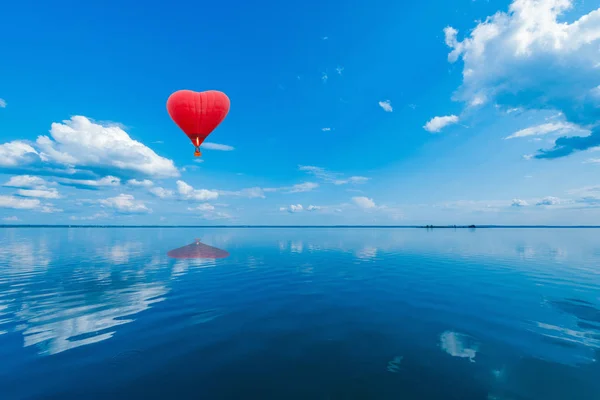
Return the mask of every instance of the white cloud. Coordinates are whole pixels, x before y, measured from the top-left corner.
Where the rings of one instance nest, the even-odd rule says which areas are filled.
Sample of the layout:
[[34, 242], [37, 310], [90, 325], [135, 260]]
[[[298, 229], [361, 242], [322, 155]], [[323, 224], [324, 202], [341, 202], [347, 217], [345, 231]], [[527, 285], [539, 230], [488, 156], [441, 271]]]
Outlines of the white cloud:
[[98, 167], [104, 168], [109, 167], [125, 171], [139, 173], [159, 178], [176, 177], [180, 174], [175, 167], [173, 161], [157, 155], [154, 151], [138, 141], [132, 139], [120, 126], [113, 124], [102, 125], [94, 122], [83, 116], [74, 116], [70, 120], [66, 120], [61, 123], [52, 123], [49, 136], [39, 136], [36, 142], [39, 149], [40, 158], [44, 161], [73, 166]]
[[101, 200], [99, 202], [101, 205], [115, 209], [120, 212], [131, 213], [147, 213], [152, 211], [147, 208], [143, 201], [135, 200], [134, 195], [125, 194], [121, 194], [115, 197]]
[[513, 199], [511, 205], [514, 207], [521, 207], [528, 206], [528, 204], [525, 200], [519, 199]]
[[20, 219], [15, 216], [11, 216], [9, 217], [4, 217], [3, 220], [9, 222], [13, 222], [20, 221], [18, 220]]
[[98, 180], [84, 180], [80, 179], [60, 178], [56, 180], [61, 184], [66, 185], [78, 186], [95, 187], [101, 187], [120, 186], [120, 178], [112, 176], [107, 176]]
[[226, 195], [253, 198], [265, 198], [264, 192], [269, 191], [275, 191], [276, 189], [271, 190], [267, 189], [263, 189], [259, 187], [253, 187], [251, 188], [247, 188], [236, 191], [218, 191], [219, 195], [228, 196]]
[[229, 214], [222, 211], [217, 211], [216, 207], [208, 203], [203, 203], [193, 207], [189, 207], [188, 210], [199, 214], [203, 219], [212, 220], [225, 219], [229, 219], [233, 217]]
[[428, 121], [423, 128], [428, 131], [432, 133], [439, 132], [444, 128], [449, 125], [457, 123], [459, 120], [458, 116], [454, 115], [450, 115], [448, 116], [437, 116]]
[[146, 187], [150, 187], [153, 186], [154, 183], [150, 180], [146, 179], [142, 180], [142, 181], [134, 179], [131, 179], [127, 181], [127, 184], [134, 186]]
[[217, 199], [219, 195], [218, 192], [205, 189], [195, 189], [184, 181], [178, 180], [176, 183], [179, 194], [184, 198], [190, 200], [204, 201]]
[[464, 63], [463, 83], [453, 98], [468, 104], [478, 97], [486, 98], [505, 108], [550, 109], [562, 111], [567, 121], [592, 130], [592, 134], [587, 137], [558, 138], [553, 149], [539, 151], [535, 158], [556, 158], [565, 156], [600, 144], [600, 131], [594, 127], [598, 122], [598, 109], [600, 98], [594, 95], [600, 72], [596, 67], [600, 62], [600, 8], [570, 23], [559, 21], [559, 17], [573, 7], [573, 0], [513, 0], [508, 12], [498, 12], [479, 23], [462, 42], [457, 39], [457, 30], [451, 27], [445, 28], [446, 44], [452, 48], [447, 60], [454, 62], [461, 58]]
[[28, 197], [32, 197], [50, 199], [57, 199], [61, 198], [58, 191], [52, 188], [53, 189], [19, 189], [17, 193], [19, 196]]
[[215, 210], [215, 207], [212, 205], [208, 203], [202, 203], [195, 207], [189, 207], [188, 210], [191, 211], [201, 211], [205, 212], [207, 211], [211, 211]]
[[41, 208], [41, 204], [40, 200], [36, 199], [26, 199], [10, 196], [0, 195], [0, 208], [23, 209], [29, 210]]
[[158, 197], [163, 199], [172, 197], [174, 194], [172, 190], [170, 190], [160, 187], [154, 187], [149, 189], [149, 192]]
[[323, 81], [323, 83], [326, 83], [328, 79], [328, 77], [327, 73], [322, 73], [322, 78], [321, 78]]
[[342, 75], [342, 73], [344, 69], [344, 67], [338, 66], [336, 69], [337, 73], [340, 75]]
[[556, 205], [561, 204], [561, 199], [560, 199], [556, 197], [549, 196], [544, 198], [535, 204], [538, 206], [544, 206]]
[[375, 202], [371, 199], [367, 197], [363, 197], [360, 196], [356, 197], [352, 197], [353, 202], [358, 206], [361, 208], [367, 209], [371, 209], [376, 207]]
[[30, 145], [22, 141], [12, 141], [0, 145], [0, 166], [9, 167], [14, 167], [29, 164], [35, 161], [38, 157], [38, 152]]
[[305, 183], [297, 184], [293, 185], [290, 189], [289, 187], [288, 193], [295, 193], [306, 192], [311, 191], [315, 189], [320, 186], [316, 183], [310, 182], [303, 182]]
[[322, 128], [322, 131], [326, 132], [331, 131], [331, 128], [327, 127], [326, 128]]
[[293, 204], [288, 207], [282, 207], [281, 206], [280, 211], [286, 211], [290, 213], [295, 213], [300, 212], [304, 210], [303, 206], [301, 204], [293, 205]]
[[1, 98], [0, 99], [0, 108], [6, 108], [7, 104], [5, 100]]
[[341, 185], [351, 183], [355, 184], [359, 184], [367, 182], [370, 178], [359, 176], [353, 176], [345, 179], [340, 176], [343, 174], [336, 172], [332, 172], [320, 167], [314, 166], [306, 166], [300, 165], [298, 170], [306, 172], [326, 182], [335, 184], [336, 185]]
[[392, 112], [393, 110], [390, 100], [384, 100], [386, 101], [381, 101], [378, 103], [381, 108], [385, 111], [388, 112]]
[[102, 218], [107, 218], [110, 216], [105, 212], [100, 212], [90, 216], [71, 216], [70, 219], [73, 220], [77, 221], [78, 220], [94, 220]]
[[576, 131], [582, 131], [589, 134], [591, 131], [583, 129], [575, 124], [563, 122], [558, 122], [556, 123], [552, 122], [550, 123], [546, 123], [530, 127], [520, 130], [505, 138], [505, 139], [522, 138], [520, 137], [537, 136], [546, 135], [552, 133], [566, 133]]
[[308, 211], [317, 211], [321, 209], [321, 207], [319, 206], [310, 205], [305, 209]]
[[347, 179], [343, 179], [335, 180], [333, 183], [336, 185], [341, 185], [349, 183], [359, 184], [366, 183], [370, 178], [359, 176], [353, 176]]
[[201, 148], [212, 150], [229, 151], [233, 151], [234, 147], [228, 145], [213, 143], [209, 142], [205, 142], [201, 144]]
[[33, 188], [44, 187], [48, 183], [43, 179], [37, 176], [25, 175], [21, 175], [17, 176], [14, 176], [10, 178], [8, 182], [6, 182], [3, 186], [7, 187], [24, 188]]

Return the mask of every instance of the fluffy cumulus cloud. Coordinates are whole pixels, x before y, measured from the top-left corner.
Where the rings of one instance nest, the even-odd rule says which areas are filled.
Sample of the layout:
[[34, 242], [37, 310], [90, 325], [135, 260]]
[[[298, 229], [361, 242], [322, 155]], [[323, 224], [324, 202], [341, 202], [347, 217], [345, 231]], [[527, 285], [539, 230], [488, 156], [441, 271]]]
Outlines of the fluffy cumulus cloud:
[[152, 211], [145, 205], [143, 201], [136, 200], [133, 195], [127, 194], [120, 194], [118, 196], [101, 200], [99, 202], [102, 206], [110, 208], [122, 213], [148, 213]]
[[164, 199], [168, 198], [173, 197], [174, 193], [172, 190], [170, 190], [160, 187], [154, 187], [149, 189], [149, 192], [157, 197]]
[[48, 188], [49, 183], [41, 177], [28, 175], [12, 176], [3, 186], [14, 188], [19, 188], [16, 194], [22, 197], [29, 197], [49, 199], [59, 199], [61, 197], [57, 189], [53, 188]]
[[557, 205], [561, 204], [561, 199], [551, 196], [549, 196], [542, 199], [535, 204], [538, 206], [546, 206]]
[[128, 184], [132, 186], [145, 187], [149, 187], [153, 186], [154, 183], [150, 180], [146, 179], [142, 180], [130, 179], [132, 180], [128, 180], [127, 183]]
[[12, 176], [3, 186], [7, 187], [22, 188], [34, 188], [45, 187], [48, 183], [42, 178], [37, 176], [25, 175], [21, 175], [17, 176]]
[[293, 205], [295, 204], [293, 204], [288, 207], [282, 207], [281, 206], [280, 211], [286, 211], [290, 213], [295, 213], [300, 212], [304, 210], [304, 207], [300, 204]]
[[133, 139], [119, 125], [103, 125], [94, 122], [83, 116], [74, 116], [70, 120], [51, 124], [50, 136], [39, 136], [36, 142], [39, 149], [41, 159], [67, 165], [90, 167], [109, 167], [159, 178], [178, 177], [179, 173], [171, 160], [159, 156], [152, 150], [143, 144]]
[[229, 151], [233, 151], [234, 147], [228, 145], [213, 143], [209, 142], [205, 142], [201, 144], [202, 148], [210, 150]]
[[291, 213], [296, 213], [304, 211], [312, 212], [321, 210], [321, 206], [309, 205], [305, 207], [300, 204], [293, 204], [287, 207], [280, 207], [280, 211], [283, 211]]
[[30, 210], [47, 213], [61, 212], [62, 210], [56, 208], [51, 204], [46, 203], [42, 203], [39, 199], [35, 199], [12, 196], [0, 195], [0, 208], [5, 208], [21, 210]]
[[58, 166], [65, 168], [83, 167], [92, 170], [96, 169], [105, 171], [109, 169], [127, 175], [144, 175], [159, 178], [176, 177], [180, 174], [172, 161], [158, 155], [151, 149], [130, 137], [128, 133], [120, 126], [116, 124], [104, 124], [96, 123], [83, 116], [74, 116], [69, 120], [52, 124], [48, 135], [40, 135], [34, 143], [29, 143], [25, 141], [16, 141], [0, 144], [0, 166], [25, 168], [40, 163], [47, 168]]
[[36, 199], [25, 199], [13, 196], [0, 195], [0, 208], [6, 208], [17, 209], [30, 210], [40, 208], [41, 204], [40, 200]]
[[29, 144], [23, 141], [12, 141], [4, 144], [0, 144], [0, 166], [5, 167], [17, 167], [35, 162], [39, 157], [38, 152]]
[[381, 101], [378, 103], [381, 108], [385, 111], [388, 112], [392, 112], [393, 110], [391, 103], [389, 100], [384, 100], [386, 101]]
[[509, 109], [550, 109], [562, 111], [567, 122], [592, 131], [586, 136], [559, 137], [551, 149], [539, 150], [534, 158], [557, 158], [600, 145], [599, 117], [600, 97], [597, 90], [600, 79], [600, 8], [569, 23], [558, 20], [573, 6], [573, 0], [514, 0], [510, 6], [508, 12], [498, 12], [477, 25], [463, 41], [458, 40], [458, 31], [451, 27], [445, 28], [445, 42], [452, 50], [448, 57], [450, 62], [463, 61], [463, 83], [455, 94], [455, 99], [471, 105], [475, 102], [481, 104], [493, 102]]
[[358, 207], [365, 209], [371, 209], [376, 208], [376, 204], [375, 203], [372, 199], [367, 197], [357, 196], [358, 197], [353, 197], [352, 200]]
[[450, 115], [448, 116], [438, 116], [434, 117], [429, 121], [425, 124], [423, 128], [429, 132], [434, 133], [440, 132], [444, 128], [449, 125], [457, 123], [459, 120], [458, 116], [454, 115]]
[[528, 206], [528, 202], [524, 200], [520, 199], [513, 199], [511, 205], [514, 207], [523, 207]]
[[203, 201], [214, 200], [218, 198], [219, 194], [218, 192], [205, 189], [195, 189], [184, 181], [179, 180], [175, 183], [177, 184], [178, 193], [185, 199], [190, 200]]

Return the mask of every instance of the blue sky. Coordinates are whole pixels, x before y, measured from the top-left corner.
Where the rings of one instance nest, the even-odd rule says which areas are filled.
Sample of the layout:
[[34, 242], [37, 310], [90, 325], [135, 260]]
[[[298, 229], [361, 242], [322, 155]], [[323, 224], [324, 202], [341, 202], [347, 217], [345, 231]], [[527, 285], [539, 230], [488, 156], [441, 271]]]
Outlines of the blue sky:
[[[0, 55], [0, 215], [4, 223], [222, 224], [600, 224], [600, 10], [598, 2], [558, 0], [392, 2], [340, 1], [285, 3], [264, 0], [249, 5], [243, 2], [154, 2], [106, 1], [96, 5], [64, 0], [45, 5], [24, 1], [7, 5], [0, 16]], [[232, 104], [228, 118], [207, 138], [200, 161], [193, 157], [193, 145], [169, 118], [165, 103], [170, 94], [179, 89], [224, 91]]]

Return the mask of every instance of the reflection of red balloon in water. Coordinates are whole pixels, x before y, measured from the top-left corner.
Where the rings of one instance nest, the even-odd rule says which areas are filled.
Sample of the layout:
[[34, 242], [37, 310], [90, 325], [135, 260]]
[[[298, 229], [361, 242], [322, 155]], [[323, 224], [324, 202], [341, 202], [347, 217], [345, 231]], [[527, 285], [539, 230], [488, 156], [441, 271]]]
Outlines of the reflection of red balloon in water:
[[210, 258], [212, 259], [221, 258], [225, 258], [229, 256], [229, 252], [201, 243], [198, 239], [193, 243], [170, 251], [166, 254], [170, 257], [180, 259]]
[[189, 90], [179, 90], [170, 95], [167, 101], [167, 110], [170, 116], [179, 127], [190, 139], [195, 147], [195, 156], [201, 156], [199, 148], [202, 143], [206, 138], [224, 119], [228, 113], [230, 106], [230, 100], [224, 93], [212, 90], [203, 92], [196, 92]]

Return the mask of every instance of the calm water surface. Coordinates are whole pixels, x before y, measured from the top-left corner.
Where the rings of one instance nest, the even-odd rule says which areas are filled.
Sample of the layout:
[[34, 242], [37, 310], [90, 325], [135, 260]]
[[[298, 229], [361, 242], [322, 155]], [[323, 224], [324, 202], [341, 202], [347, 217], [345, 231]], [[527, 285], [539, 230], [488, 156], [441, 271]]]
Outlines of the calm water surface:
[[[0, 399], [407, 399], [600, 400], [600, 229], [490, 229], [468, 230], [371, 229], [200, 229], [0, 228]], [[228, 259], [178, 261], [167, 257], [167, 251], [193, 242], [194, 238], [230, 252]]]

